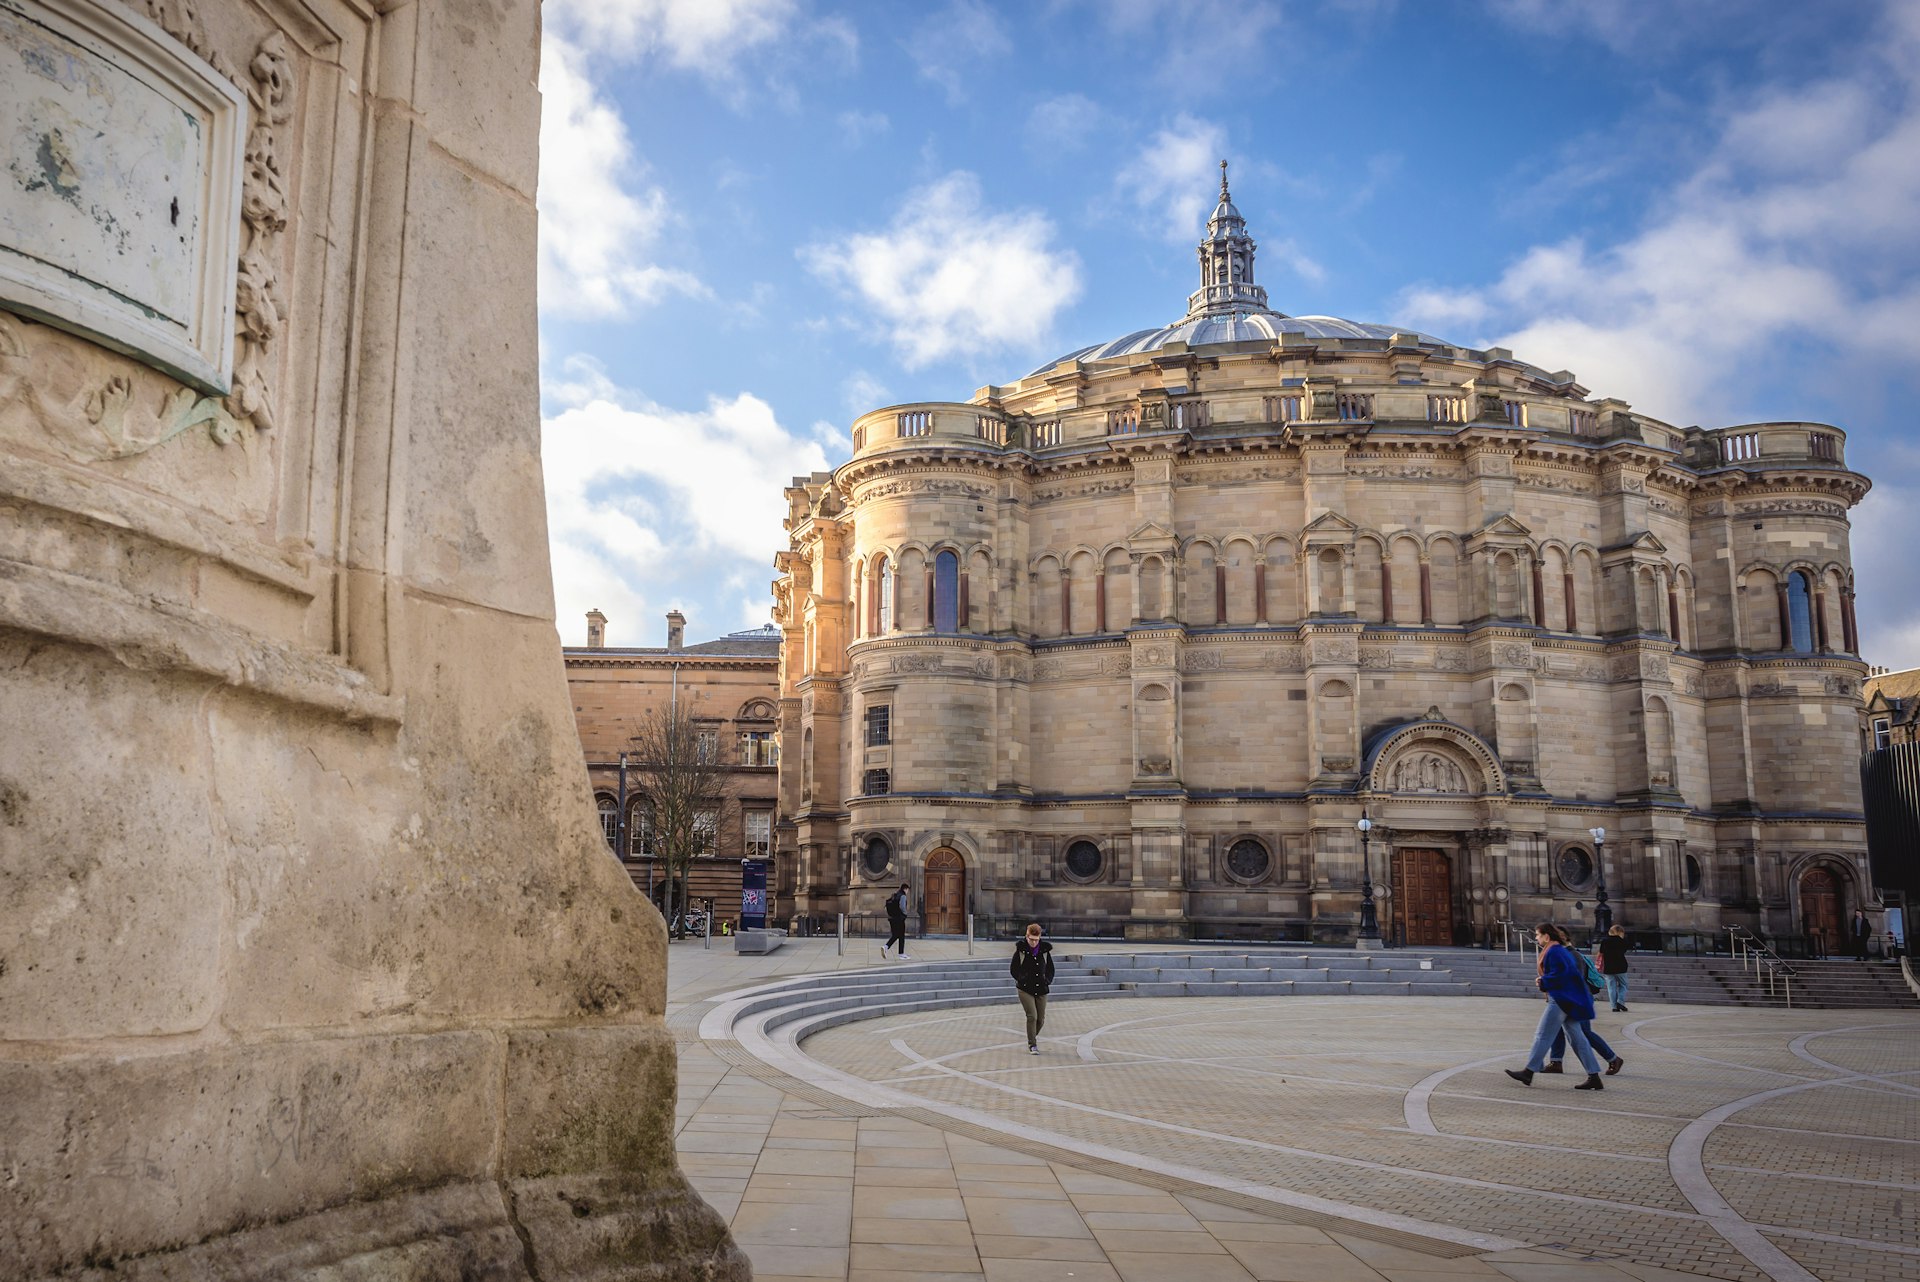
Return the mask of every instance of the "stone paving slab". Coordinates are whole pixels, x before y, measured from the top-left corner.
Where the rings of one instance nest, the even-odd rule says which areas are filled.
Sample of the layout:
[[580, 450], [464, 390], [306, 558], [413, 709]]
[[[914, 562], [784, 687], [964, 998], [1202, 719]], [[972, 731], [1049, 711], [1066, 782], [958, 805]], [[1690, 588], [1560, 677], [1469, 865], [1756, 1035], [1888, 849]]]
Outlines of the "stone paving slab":
[[[733, 1044], [683, 1041], [679, 1115], [683, 1168], [735, 1227], [759, 1277], [1024, 1278], [1436, 1282], [1469, 1278], [1526, 1282], [1663, 1282], [1709, 1276], [1736, 1282], [1877, 1282], [1920, 1275], [1912, 1205], [1920, 1185], [1920, 1018], [1885, 1012], [1785, 1012], [1651, 1006], [1601, 1026], [1629, 1063], [1602, 1094], [1572, 1093], [1578, 1074], [1515, 1086], [1497, 1068], [1519, 1062], [1538, 1007], [1519, 999], [1299, 996], [1280, 998], [1096, 999], [1053, 1006], [1044, 1056], [1026, 1056], [1014, 1006], [884, 1016], [831, 1028], [805, 1040], [805, 1054], [928, 1105], [889, 1113], [744, 1060]], [[1218, 1175], [1536, 1243], [1524, 1251], [1477, 1253], [1422, 1239], [1222, 1193], [1082, 1155], [1075, 1146], [1143, 1154]], [[792, 954], [708, 964], [674, 946], [669, 1015], [806, 964], [845, 966], [829, 941], [801, 941]], [[943, 1117], [941, 1109], [980, 1109], [1029, 1134], [1004, 1136]], [[1675, 1151], [1697, 1152], [1699, 1177], [1690, 1186]], [[1725, 1202], [1717, 1217], [1695, 1204], [1702, 1191]], [[1721, 1229], [1752, 1233], [1744, 1253]]]

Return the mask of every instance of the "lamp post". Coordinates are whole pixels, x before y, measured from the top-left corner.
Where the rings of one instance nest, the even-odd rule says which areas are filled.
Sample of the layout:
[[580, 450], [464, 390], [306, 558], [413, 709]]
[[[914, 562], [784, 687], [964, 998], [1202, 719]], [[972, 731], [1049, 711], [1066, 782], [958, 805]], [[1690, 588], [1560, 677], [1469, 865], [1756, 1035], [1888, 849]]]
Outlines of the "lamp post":
[[616, 858], [624, 865], [628, 857], [627, 842], [627, 754], [623, 750], [619, 756], [619, 771], [618, 796], [614, 843]]
[[1356, 947], [1362, 949], [1376, 948], [1380, 946], [1380, 934], [1377, 917], [1377, 913], [1370, 873], [1370, 834], [1373, 824], [1363, 808], [1363, 814], [1356, 824], [1363, 847], [1363, 869], [1361, 918]]
[[1606, 833], [1605, 827], [1595, 827], [1588, 831], [1594, 842], [1597, 879], [1594, 917], [1596, 938], [1605, 937], [1612, 925], [1613, 913], [1608, 901], [1604, 863], [1604, 844]]

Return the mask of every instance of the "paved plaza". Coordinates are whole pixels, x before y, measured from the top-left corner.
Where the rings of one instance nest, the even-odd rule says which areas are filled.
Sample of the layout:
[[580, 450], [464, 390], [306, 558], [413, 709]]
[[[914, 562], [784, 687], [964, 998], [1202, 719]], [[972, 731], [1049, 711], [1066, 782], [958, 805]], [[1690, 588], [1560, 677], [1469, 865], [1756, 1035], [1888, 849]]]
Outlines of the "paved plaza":
[[[1877, 1280], [1920, 1276], [1920, 1016], [1899, 1012], [1751, 1010], [1641, 1004], [1598, 1025], [1627, 1063], [1601, 1093], [1574, 1092], [1579, 1072], [1518, 1086], [1499, 1070], [1520, 1065], [1539, 1008], [1532, 1000], [1479, 997], [1106, 998], [1054, 1004], [1037, 1057], [1026, 1054], [1017, 1004], [889, 1015], [817, 1031], [783, 1055], [699, 1030], [721, 996], [793, 975], [877, 965], [870, 942], [797, 941], [767, 958], [739, 958], [715, 945], [671, 948], [670, 1019], [682, 1038], [679, 1151], [687, 1173], [732, 1222], [760, 1277], [1060, 1279], [1425, 1282], [1471, 1278], [1558, 1282], [1705, 1277], [1773, 1282]], [[927, 961], [964, 956], [965, 944], [939, 940], [915, 951]]]

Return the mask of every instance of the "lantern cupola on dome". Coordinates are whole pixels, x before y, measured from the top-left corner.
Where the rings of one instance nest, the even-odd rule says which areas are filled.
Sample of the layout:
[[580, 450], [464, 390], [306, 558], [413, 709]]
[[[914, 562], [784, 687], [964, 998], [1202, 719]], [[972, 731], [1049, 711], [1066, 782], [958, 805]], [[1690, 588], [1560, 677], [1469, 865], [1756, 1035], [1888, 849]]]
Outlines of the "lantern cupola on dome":
[[1198, 247], [1202, 287], [1189, 296], [1187, 318], [1270, 310], [1265, 289], [1254, 283], [1255, 242], [1248, 233], [1245, 221], [1231, 199], [1227, 176], [1227, 162], [1222, 160], [1219, 200], [1208, 220], [1206, 237]]

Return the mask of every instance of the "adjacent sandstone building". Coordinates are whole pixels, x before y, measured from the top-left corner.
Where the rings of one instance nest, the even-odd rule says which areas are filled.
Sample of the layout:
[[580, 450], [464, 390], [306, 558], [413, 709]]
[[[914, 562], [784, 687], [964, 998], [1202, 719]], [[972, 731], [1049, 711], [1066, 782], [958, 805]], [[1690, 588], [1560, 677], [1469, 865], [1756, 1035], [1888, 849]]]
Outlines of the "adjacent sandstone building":
[[738, 919], [744, 857], [770, 858], [777, 800], [777, 724], [779, 631], [770, 625], [686, 645], [686, 618], [677, 610], [668, 614], [666, 647], [608, 647], [606, 617], [596, 609], [588, 614], [588, 645], [563, 650], [569, 691], [604, 837], [634, 880], [657, 904], [663, 903], [667, 870], [654, 845], [650, 803], [635, 771], [628, 770], [626, 823], [620, 824], [620, 753], [632, 750], [637, 730], [648, 715], [680, 705], [689, 708], [701, 749], [725, 767], [726, 794], [713, 815], [711, 848], [688, 867], [687, 890], [693, 901], [713, 900], [717, 920]]
[[[1076, 351], [964, 403], [923, 402], [873, 411], [852, 424], [853, 459], [788, 489], [790, 542], [775, 585], [782, 649], [782, 889], [800, 912], [874, 911], [891, 884], [914, 881], [931, 931], [961, 929], [965, 912], [1099, 934], [1352, 938], [1369, 872], [1386, 935], [1421, 944], [1486, 941], [1503, 920], [1589, 919], [1603, 880], [1616, 917], [1648, 944], [1744, 922], [1788, 938], [1870, 899], [1856, 761], [1860, 683], [1846, 514], [1869, 484], [1846, 466], [1843, 432], [1805, 421], [1679, 428], [1500, 350], [1473, 350], [1409, 329], [1273, 311], [1254, 273], [1255, 246], [1223, 180], [1183, 318]], [[1377, 824], [1364, 851], [1356, 820]]]
[[672, 1142], [675, 1046], [666, 1028], [663, 927], [601, 843], [568, 703], [553, 612], [541, 469], [535, 291], [539, 12], [533, 0], [361, 4], [340, 0], [4, 0], [0, 10], [0, 795], [0, 1275], [8, 1279], [745, 1279], [749, 1266], [677, 1170]]

